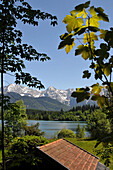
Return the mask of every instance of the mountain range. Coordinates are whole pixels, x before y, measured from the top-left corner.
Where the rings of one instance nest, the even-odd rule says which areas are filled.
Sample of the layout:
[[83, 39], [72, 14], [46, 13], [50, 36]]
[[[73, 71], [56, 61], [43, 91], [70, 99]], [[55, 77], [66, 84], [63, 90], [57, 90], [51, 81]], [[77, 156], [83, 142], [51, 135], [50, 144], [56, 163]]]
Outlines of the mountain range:
[[40, 110], [40, 109], [45, 110], [61, 110], [61, 108], [65, 110], [69, 110], [68, 109], [73, 107], [77, 105], [94, 104], [96, 104], [90, 100], [90, 101], [85, 100], [85, 101], [82, 102], [77, 104], [76, 101], [76, 99], [71, 97], [71, 95], [74, 90], [74, 88], [70, 88], [66, 90], [61, 90], [54, 88], [56, 87], [51, 86], [47, 88], [48, 89], [42, 91], [37, 89], [35, 90], [31, 88], [22, 86], [22, 85], [11, 84], [9, 85], [4, 87], [4, 93], [10, 96], [12, 102], [14, 102], [21, 99], [23, 100], [25, 105], [26, 105], [26, 108], [32, 108]]

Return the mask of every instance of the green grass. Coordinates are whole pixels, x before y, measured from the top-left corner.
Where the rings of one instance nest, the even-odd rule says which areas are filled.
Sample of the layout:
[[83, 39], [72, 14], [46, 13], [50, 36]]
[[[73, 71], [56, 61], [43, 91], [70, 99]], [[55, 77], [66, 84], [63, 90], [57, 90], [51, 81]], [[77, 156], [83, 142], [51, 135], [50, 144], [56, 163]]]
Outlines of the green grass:
[[[98, 155], [97, 154], [94, 149], [95, 143], [96, 145], [96, 140], [87, 140], [89, 139], [85, 140], [78, 140], [75, 138], [66, 138], [66, 139], [74, 144], [75, 144], [80, 147], [89, 152], [98, 157], [100, 156]], [[113, 156], [111, 162], [111, 163], [109, 167], [111, 169], [109, 170], [113, 170]], [[104, 161], [100, 158], [99, 162], [100, 162], [104, 164]], [[97, 148], [98, 149], [100, 149], [102, 147], [101, 143]]]

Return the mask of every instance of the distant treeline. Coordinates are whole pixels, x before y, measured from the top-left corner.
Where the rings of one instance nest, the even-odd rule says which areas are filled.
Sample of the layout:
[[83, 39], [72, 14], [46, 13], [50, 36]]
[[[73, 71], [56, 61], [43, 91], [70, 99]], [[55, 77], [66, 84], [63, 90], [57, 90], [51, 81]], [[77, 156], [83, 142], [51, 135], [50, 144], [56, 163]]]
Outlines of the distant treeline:
[[61, 111], [43, 111], [32, 109], [27, 109], [26, 112], [28, 116], [28, 119], [33, 120], [60, 120], [65, 121], [63, 120], [70, 121], [86, 121], [88, 117], [89, 114], [96, 109], [98, 109], [98, 107], [94, 105], [93, 106], [87, 105], [82, 105], [84, 106], [80, 106], [74, 107], [68, 111], [66, 111], [64, 112], [62, 108]]

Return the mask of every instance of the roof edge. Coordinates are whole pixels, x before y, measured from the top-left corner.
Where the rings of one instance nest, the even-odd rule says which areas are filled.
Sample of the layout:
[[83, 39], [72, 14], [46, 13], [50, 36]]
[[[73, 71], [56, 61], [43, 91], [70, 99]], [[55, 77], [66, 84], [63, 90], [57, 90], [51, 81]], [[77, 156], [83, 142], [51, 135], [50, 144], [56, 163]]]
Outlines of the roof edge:
[[[35, 148], [38, 149], [41, 153], [45, 155], [49, 158], [53, 160], [57, 163], [63, 167], [67, 170], [69, 170], [66, 166], [61, 163], [49, 155], [40, 149], [41, 147], [40, 146]], [[52, 142], [51, 141], [51, 143], [52, 143]]]
[[65, 138], [61, 138], [68, 142], [77, 147], [91, 155], [98, 159], [100, 158], [96, 156], [82, 148], [75, 144], [74, 144], [66, 139]]

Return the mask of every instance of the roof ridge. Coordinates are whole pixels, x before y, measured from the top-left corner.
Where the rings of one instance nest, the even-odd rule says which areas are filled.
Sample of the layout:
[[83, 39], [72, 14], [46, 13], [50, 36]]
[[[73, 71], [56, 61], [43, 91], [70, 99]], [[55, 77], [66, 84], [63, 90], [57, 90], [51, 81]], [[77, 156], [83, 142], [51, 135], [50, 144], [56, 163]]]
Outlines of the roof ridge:
[[68, 142], [77, 147], [86, 152], [92, 156], [93, 156], [98, 159], [100, 158], [96, 156], [82, 148], [75, 144], [74, 144], [66, 139], [65, 138], [61, 138], [64, 140]]
[[58, 142], [64, 139], [61, 139], [63, 138], [59, 139], [55, 141], [51, 142], [41, 146], [38, 147], [41, 148], [42, 148], [50, 145]]

